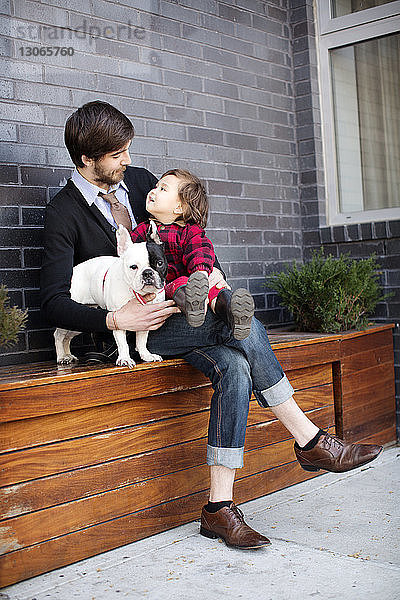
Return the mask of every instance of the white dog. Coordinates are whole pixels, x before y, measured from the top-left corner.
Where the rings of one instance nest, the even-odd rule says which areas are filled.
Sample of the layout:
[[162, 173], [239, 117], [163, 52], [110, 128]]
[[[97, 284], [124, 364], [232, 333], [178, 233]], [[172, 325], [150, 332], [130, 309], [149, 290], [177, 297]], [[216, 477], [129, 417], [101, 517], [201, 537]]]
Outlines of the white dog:
[[[127, 230], [121, 224], [116, 232], [118, 257], [106, 256], [93, 258], [74, 267], [71, 283], [71, 298], [78, 303], [98, 306], [114, 312], [119, 309], [135, 296], [141, 301], [141, 296], [150, 293], [158, 294], [153, 302], [163, 301], [165, 296], [164, 291], [165, 279], [168, 267], [163, 248], [155, 223], [151, 220], [146, 242], [133, 243]], [[70, 342], [79, 332], [57, 328], [54, 334], [58, 364], [70, 364], [78, 360], [70, 351]], [[130, 357], [129, 348], [126, 338], [126, 331], [114, 329], [113, 333], [118, 349], [117, 366], [135, 367], [135, 361]], [[149, 352], [146, 347], [148, 332], [136, 332], [136, 349], [143, 361], [149, 362], [162, 360], [161, 356]]]

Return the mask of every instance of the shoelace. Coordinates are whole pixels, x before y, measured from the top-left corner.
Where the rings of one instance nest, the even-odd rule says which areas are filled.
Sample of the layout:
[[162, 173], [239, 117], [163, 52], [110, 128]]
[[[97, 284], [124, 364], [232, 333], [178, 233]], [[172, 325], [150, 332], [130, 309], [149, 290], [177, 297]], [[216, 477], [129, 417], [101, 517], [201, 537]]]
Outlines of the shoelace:
[[330, 450], [332, 446], [338, 448], [339, 448], [343, 447], [343, 443], [342, 443], [337, 439], [334, 437], [327, 434], [324, 438], [323, 443], [325, 447], [329, 450]]
[[244, 521], [244, 515], [242, 511], [235, 505], [232, 507], [230, 507], [230, 511], [235, 515], [236, 519], [240, 521], [240, 523], [243, 523]]

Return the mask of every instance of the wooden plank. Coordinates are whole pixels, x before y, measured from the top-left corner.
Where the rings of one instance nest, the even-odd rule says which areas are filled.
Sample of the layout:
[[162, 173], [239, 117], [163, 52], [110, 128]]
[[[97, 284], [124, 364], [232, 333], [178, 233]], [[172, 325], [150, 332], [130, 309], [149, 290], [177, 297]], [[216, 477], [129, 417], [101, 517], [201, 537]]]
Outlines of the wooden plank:
[[127, 372], [123, 369], [115, 375], [88, 379], [82, 379], [31, 387], [28, 396], [26, 388], [8, 390], [0, 392], [0, 422], [29, 418], [49, 414], [53, 414], [128, 400], [211, 385], [209, 380], [201, 373], [186, 363], [181, 365], [165, 366], [161, 363], [156, 363], [162, 366], [153, 369], [150, 377], [147, 369], [137, 371], [131, 370]]
[[22, 450], [1, 455], [0, 460], [1, 481], [3, 485], [9, 485], [69, 470], [120, 458], [203, 437], [206, 435], [208, 426], [208, 413], [196, 413], [190, 415], [129, 428], [61, 442], [35, 448]]
[[362, 407], [358, 406], [347, 411], [343, 422], [344, 430], [344, 439], [349, 440], [356, 441], [368, 436], [380, 430], [385, 430], [395, 423], [394, 414], [395, 416], [395, 406], [392, 395], [386, 398], [382, 398], [379, 402], [374, 401], [374, 397], [367, 402]]
[[306, 389], [315, 386], [323, 385], [328, 383], [332, 383], [333, 379], [332, 370], [332, 366], [329, 362], [328, 364], [320, 364], [302, 368], [286, 371], [286, 375], [294, 389], [297, 390]]
[[372, 350], [391, 345], [393, 348], [393, 333], [391, 327], [385, 330], [378, 330], [371, 331], [366, 335], [355, 337], [343, 337], [341, 344], [341, 357], [344, 358], [350, 355], [369, 350]]
[[333, 383], [329, 383], [298, 391], [294, 393], [294, 398], [302, 410], [307, 413], [307, 412], [316, 408], [321, 408], [328, 405], [333, 404], [334, 398], [334, 392]]
[[[162, 421], [150, 424], [124, 428], [119, 430], [88, 436], [83, 440], [80, 438], [18, 451], [0, 455], [0, 468], [2, 485], [9, 485], [57, 473], [130, 455], [205, 436], [208, 428], [208, 412], [196, 413], [174, 419], [166, 419]], [[257, 418], [266, 420], [265, 409], [255, 407], [250, 422], [254, 422]]]
[[[279, 442], [286, 439], [292, 439], [291, 435], [285, 427], [277, 420], [266, 423], [261, 423], [247, 428], [245, 444], [245, 450], [248, 450]], [[326, 428], [334, 425], [334, 405], [308, 412], [308, 416], [319, 428]]]
[[208, 412], [201, 412], [171, 419], [167, 419], [154, 423], [125, 428], [118, 430], [75, 439], [33, 448], [16, 451], [0, 455], [0, 467], [2, 486], [10, 485], [78, 468], [124, 457], [203, 437], [207, 434], [208, 426]]
[[[92, 379], [83, 379], [32, 387], [27, 394], [27, 387], [0, 392], [0, 422], [4, 422], [66, 412], [152, 396], [165, 394], [178, 391], [210, 386], [209, 380], [202, 374], [185, 363], [153, 371], [151, 379], [146, 370], [122, 372], [109, 377], [104, 376]], [[329, 365], [320, 365], [312, 367], [297, 369], [286, 374], [296, 390], [332, 381]]]
[[343, 403], [346, 396], [363, 389], [367, 395], [371, 395], [373, 388], [377, 388], [388, 381], [394, 382], [394, 373], [393, 362], [389, 362], [355, 372], [354, 373], [342, 378], [342, 387]]
[[392, 437], [386, 440], [388, 442], [395, 442], [397, 438], [395, 425], [393, 423], [393, 416], [389, 413], [382, 414], [375, 414], [375, 421], [366, 420], [353, 425], [344, 431], [344, 439], [347, 441], [356, 442], [358, 443], [366, 438], [375, 435], [377, 432], [384, 431], [388, 432], [390, 428], [392, 431]]
[[[0, 367], [0, 390], [19, 388], [23, 385], [35, 386], [57, 381], [59, 382], [78, 379], [112, 375], [119, 375], [123, 373], [134, 373], [126, 367], [116, 367], [112, 365], [100, 365], [90, 366], [84, 365], [68, 366], [57, 366], [54, 361]], [[362, 337], [368, 337], [373, 333], [383, 331], [391, 334], [394, 325], [389, 323], [370, 326], [366, 330], [347, 332], [336, 334], [323, 334], [304, 332], [288, 331], [287, 328], [275, 329], [268, 331], [272, 349], [276, 350], [286, 348], [314, 345], [324, 341], [351, 340]], [[182, 359], [176, 358], [165, 360], [161, 363], [144, 363], [136, 365], [134, 372], [142, 370], [149, 370], [173, 366], [179, 367], [187, 363]], [[308, 351], [305, 347], [304, 352]]]
[[[122, 489], [113, 490], [76, 501], [29, 513], [20, 517], [3, 520], [0, 524], [0, 554], [26, 547], [96, 524], [140, 510], [203, 490], [207, 490], [209, 486], [209, 469], [205, 464], [196, 467], [150, 479], [143, 483], [126, 486]], [[246, 465], [240, 472], [241, 477], [247, 477], [257, 472], [264, 471], [294, 461], [293, 441], [288, 440], [246, 453], [245, 461]]]
[[206, 438], [199, 439], [157, 450], [70, 471], [6, 487], [0, 489], [0, 512], [1, 518], [11, 517], [97, 494], [110, 490], [115, 489], [164, 475], [169, 472], [179, 471], [198, 465], [205, 464], [206, 456]]
[[331, 363], [340, 358], [340, 340], [333, 340], [309, 345], [306, 348], [301, 346], [277, 349], [275, 353], [277, 358], [285, 372], [291, 370], [313, 365], [317, 365], [325, 363]]
[[342, 394], [343, 414], [343, 420], [346, 420], [348, 411], [354, 408], [362, 409], [367, 404], [370, 402], [377, 403], [388, 397], [392, 397], [394, 402], [394, 383], [393, 376], [389, 374], [383, 380], [367, 378], [366, 386], [354, 385], [347, 385], [347, 392]]
[[[146, 398], [124, 401], [109, 405], [92, 407], [63, 413], [61, 419], [59, 413], [4, 423], [0, 423], [0, 452], [4, 452], [91, 434], [92, 433], [109, 431], [113, 429], [162, 419], [208, 409], [212, 392], [211, 387], [205, 387]], [[317, 381], [331, 380], [331, 369], [326, 365], [292, 372], [290, 375], [293, 386], [315, 385]], [[316, 387], [304, 392], [296, 392], [295, 398], [304, 410], [321, 405], [318, 401], [327, 397], [322, 384], [321, 395]]]
[[[324, 406], [333, 405], [334, 400], [333, 393], [333, 386], [331, 383], [295, 392], [294, 398], [304, 413], [319, 408], [323, 408]], [[249, 425], [276, 419], [271, 409], [260, 407], [256, 401], [252, 401], [247, 423]]]
[[[173, 472], [204, 464], [206, 451], [206, 439], [197, 440], [147, 453], [105, 463], [15, 485], [0, 488], [0, 513], [3, 518], [11, 517], [104, 492], [108, 490], [120, 488]], [[277, 420], [256, 427], [249, 427], [247, 431], [246, 450], [254, 450], [279, 443], [283, 439], [288, 439], [292, 449], [293, 441], [290, 434]], [[315, 410], [310, 413], [311, 419], [323, 428], [333, 423], [333, 409], [331, 405], [320, 410]]]
[[0, 523], [0, 555], [8, 552], [29, 546], [97, 524], [141, 510], [203, 490], [209, 489], [208, 468], [203, 466], [177, 472], [142, 483], [126, 486], [122, 489], [113, 490], [97, 495], [38, 511], [32, 512], [22, 516], [5, 520]]
[[[265, 471], [258, 473], [253, 476], [237, 480], [234, 485], [235, 502], [240, 503], [246, 502], [269, 494], [275, 491], [283, 489], [325, 473], [325, 471], [313, 472], [313, 473], [304, 471], [300, 466], [297, 461], [294, 461], [271, 470]], [[273, 535], [266, 530], [266, 535]], [[265, 502], [268, 503], [268, 497]]]
[[341, 334], [322, 333], [312, 332], [303, 332], [288, 330], [290, 329], [284, 327], [282, 328], [275, 328], [267, 331], [271, 346], [275, 349], [286, 348], [301, 346], [306, 346], [312, 344], [328, 341], [339, 340], [341, 339]]
[[336, 430], [338, 437], [343, 438], [343, 415], [342, 392], [342, 371], [340, 362], [336, 362], [332, 364], [333, 380], [333, 390], [334, 400], [335, 420]]
[[62, 413], [62, 417], [58, 414], [19, 420], [6, 423], [0, 423], [0, 448], [1, 452], [39, 445], [91, 434], [110, 431], [119, 428], [137, 425], [209, 409], [212, 391], [209, 387], [131, 400]]
[[361, 387], [356, 385], [351, 386], [347, 385], [347, 393], [342, 395], [342, 437], [348, 441], [358, 441], [374, 432], [378, 432], [380, 428], [385, 430], [391, 427], [389, 425], [395, 425], [395, 395], [393, 374], [386, 377], [384, 380], [376, 379], [370, 377], [366, 379], [366, 386]]
[[387, 324], [371, 324], [364, 330], [359, 331], [353, 330], [335, 334], [325, 333], [303, 332], [293, 331], [285, 327], [272, 329], [268, 331], [268, 335], [272, 349], [277, 349], [281, 347], [287, 347], [314, 344], [318, 342], [335, 340], [352, 339], [369, 335], [375, 332], [392, 330], [395, 324], [389, 323]]
[[207, 500], [207, 492], [197, 494], [136, 513], [95, 526], [36, 545], [29, 548], [9, 553], [0, 559], [0, 586], [2, 587], [34, 576], [129, 543], [193, 520], [198, 517], [201, 507]]
[[[209, 469], [205, 464], [192, 468], [151, 479], [143, 483], [126, 486], [122, 489], [113, 490], [76, 501], [29, 513], [20, 517], [3, 520], [0, 524], [0, 555], [8, 552], [36, 544], [65, 534], [146, 508], [209, 488]], [[245, 468], [239, 471], [243, 478], [293, 461], [294, 456], [292, 439], [248, 452], [245, 457]]]
[[[100, 553], [199, 518], [201, 507], [207, 500], [207, 492], [204, 491], [109, 521], [20, 550], [13, 551], [0, 558], [0, 586], [5, 586]], [[276, 469], [268, 470], [253, 477], [238, 479], [235, 485], [235, 494], [239, 503], [263, 494], [272, 492], [315, 476], [302, 470], [296, 462], [283, 465]]]
[[[91, 365], [85, 365], [61, 366], [52, 361], [40, 363], [33, 363], [0, 367], [0, 390], [5, 390], [18, 389], [22, 387], [31, 387], [78, 380], [96, 378], [106, 376], [113, 376], [118, 377], [124, 374], [132, 375], [141, 371], [150, 371], [154, 369], [174, 367], [180, 367], [188, 364], [182, 358], [165, 360], [160, 363], [139, 363], [132, 369], [125, 367], [117, 367], [113, 364]], [[150, 372], [147, 376], [151, 376]]]
[[[211, 391], [207, 379], [181, 360], [144, 367], [137, 371], [121, 370], [111, 367], [104, 369], [80, 367], [80, 373], [59, 373], [39, 372], [31, 380], [35, 389], [38, 409], [31, 400], [31, 389], [24, 387], [29, 376], [24, 381], [4, 383], [10, 393], [0, 393], [3, 414], [14, 415], [14, 420], [31, 418], [30, 410], [38, 410], [37, 415], [58, 414], [60, 422], [64, 416], [86, 407], [84, 393], [88, 388], [90, 418], [81, 411], [82, 423], [70, 434], [80, 439], [60, 441], [47, 446], [12, 452], [0, 458], [15, 460], [16, 469], [28, 471], [36, 468], [46, 454], [28, 454], [33, 463], [18, 464], [17, 455], [21, 458], [24, 452], [44, 452], [63, 444], [81, 443], [81, 459], [86, 453], [91, 465], [91, 443], [100, 443], [101, 435], [109, 458], [104, 462], [90, 466], [69, 466], [70, 456], [65, 445], [63, 469], [75, 469], [0, 489], [0, 501], [4, 500], [8, 521], [2, 521], [1, 526], [16, 527], [18, 544], [20, 534], [27, 537], [24, 542], [35, 544], [23, 550], [14, 550], [5, 555], [2, 565], [15, 566], [21, 575], [15, 581], [28, 577], [27, 573], [31, 567], [48, 570], [57, 558], [56, 548], [62, 547], [66, 551], [59, 555], [58, 560], [65, 561], [65, 555], [87, 551], [86, 541], [92, 550], [87, 556], [104, 551], [108, 543], [120, 545], [127, 525], [129, 535], [132, 531], [142, 537], [152, 534], [157, 526], [166, 529], [177, 524], [176, 519], [188, 518], [198, 499], [206, 494], [202, 489], [193, 494], [190, 485], [204, 487], [204, 457], [206, 438], [207, 407], [199, 402], [193, 414], [185, 414], [183, 406], [175, 407], [174, 393], [195, 387], [194, 394], [210, 396]], [[303, 338], [294, 351], [293, 365], [299, 367], [288, 372], [288, 376], [297, 391], [296, 398], [310, 411], [311, 418], [324, 428], [335, 420], [331, 403], [332, 381], [334, 385], [337, 419], [343, 415], [343, 426], [351, 425], [348, 434], [364, 437], [359, 440], [380, 443], [390, 440], [395, 435], [393, 403], [393, 365], [391, 372], [381, 368], [393, 361], [391, 324], [366, 332], [358, 332], [329, 339], [326, 343], [339, 342], [342, 354], [342, 370], [338, 368], [337, 358], [330, 364], [326, 361], [329, 354], [327, 346], [322, 360], [316, 348], [324, 348], [320, 338], [317, 344]], [[267, 470], [264, 466], [291, 460], [293, 441], [288, 433], [273, 417], [272, 411], [259, 408], [253, 400], [251, 407], [247, 434], [245, 465], [235, 486], [237, 501], [244, 501], [265, 494], [271, 481], [276, 481], [279, 489], [294, 481], [297, 475], [308, 479], [311, 475], [303, 471], [293, 461]], [[123, 499], [128, 487], [132, 492], [135, 486], [150, 490], [150, 500], [163, 503], [135, 513], [135, 525], [130, 525], [131, 513], [109, 518], [106, 522], [87, 526], [83, 517], [79, 532], [62, 534], [47, 542], [40, 542], [40, 532], [45, 530], [46, 519], [59, 511], [58, 522], [62, 526], [62, 508], [56, 505], [65, 501], [71, 510], [71, 518], [80, 510], [72, 510], [73, 505], [87, 507], [86, 517], [100, 516], [113, 506], [120, 512], [128, 509]], [[147, 451], [145, 432], [136, 436], [134, 430], [139, 424], [130, 422], [128, 413], [115, 419], [112, 413], [113, 407], [123, 411], [130, 401], [133, 410], [134, 402], [144, 403], [147, 396], [162, 392], [161, 378], [150, 391], [140, 394], [140, 385], [147, 385], [143, 372], [151, 368], [151, 378], [158, 379], [156, 372], [162, 369], [171, 388], [166, 390], [171, 396], [171, 410], [177, 410], [180, 416], [169, 419], [168, 408], [163, 409], [158, 399], [154, 402], [161, 410], [154, 418], [164, 419], [157, 423], [151, 421], [150, 409], [143, 405], [149, 425], [142, 425], [154, 438]], [[48, 432], [57, 421], [52, 417], [39, 418], [25, 423], [29, 426], [34, 425], [39, 430], [41, 421]], [[8, 442], [2, 447], [7, 450], [13, 444], [11, 432], [23, 431], [14, 423], [1, 428], [8, 436]], [[202, 436], [181, 441], [181, 432], [187, 433], [187, 425], [198, 433], [200, 422], [203, 427]], [[165, 502], [161, 490], [176, 492], [177, 485], [184, 497]], [[77, 393], [82, 397], [71, 407], [71, 387], [76, 388], [72, 380], [78, 376]], [[178, 464], [187, 465], [192, 474], [188, 482], [178, 470]], [[28, 413], [23, 410], [24, 396], [11, 395], [23, 391], [28, 394]], [[66, 390], [66, 398], [57, 397], [55, 390], [60, 390], [60, 378]], [[24, 434], [20, 433], [19, 444], [35, 444], [35, 436], [23, 441]], [[29, 496], [41, 496], [43, 500], [30, 507]], [[95, 390], [110, 391], [104, 398], [94, 398]], [[7, 493], [10, 498], [14, 494], [20, 502], [13, 505], [5, 500]], [[102, 424], [96, 425], [95, 406], [102, 414]], [[123, 448], [123, 433], [128, 433], [128, 455]], [[289, 350], [294, 341], [287, 340], [278, 350]], [[165, 447], [154, 450], [155, 438], [161, 439]], [[67, 427], [61, 423], [58, 435], [67, 436]], [[160, 458], [164, 463], [164, 470], [158, 465], [158, 476], [155, 462]], [[53, 393], [41, 400], [39, 390], [44, 396], [53, 385]], [[150, 474], [162, 480], [160, 490]], [[168, 422], [169, 429], [151, 430]], [[49, 465], [57, 461], [54, 455], [48, 454]], [[184, 369], [183, 388], [176, 386], [180, 379]], [[48, 385], [38, 385], [38, 381], [49, 382], [52, 376], [54, 381]], [[114, 478], [122, 465], [123, 471], [119, 480]], [[46, 432], [39, 443], [45, 444], [48, 439]], [[304, 364], [313, 365], [307, 373]], [[138, 497], [145, 501], [146, 495], [138, 493]], [[104, 503], [104, 496], [115, 501]], [[304, 356], [312, 349], [311, 359]], [[79, 558], [73, 558], [61, 564], [67, 564]], [[110, 526], [111, 541], [106, 536]], [[60, 490], [63, 486], [66, 491], [63, 497]], [[179, 423], [184, 425], [180, 433], [178, 429]], [[72, 548], [64, 546], [67, 539]], [[172, 431], [172, 441], [166, 434]], [[330, 379], [322, 382], [321, 375]], [[98, 460], [103, 460], [99, 449]], [[142, 440], [145, 450], [139, 448]], [[384, 332], [379, 341], [376, 336]], [[116, 449], [118, 458], [112, 457]], [[102, 508], [98, 498], [106, 505]], [[125, 390], [118, 399], [121, 388]], [[37, 511], [31, 515], [25, 511]], [[69, 481], [74, 484], [68, 489]], [[2, 385], [0, 369], [0, 390]], [[175, 512], [169, 513], [171, 506]]]
[[[125, 367], [115, 367], [115, 365], [87, 365], [59, 366], [53, 361], [15, 365], [0, 367], [0, 390], [17, 389], [23, 386], [35, 386], [67, 381], [104, 376], [118, 376], [122, 373], [132, 374], [137, 372], [173, 366], [179, 367], [187, 364], [185, 360], [180, 358], [165, 360], [161, 363], [140, 363], [136, 365], [133, 371]], [[289, 332], [285, 334], [277, 334], [269, 331], [270, 342], [273, 349], [314, 344], [321, 341], [330, 341], [341, 338], [341, 334], [320, 334]], [[289, 341], [276, 343], [274, 340], [285, 338]]]
[[[110, 431], [118, 428], [136, 425], [172, 417], [209, 409], [212, 389], [208, 387], [140, 399], [63, 413], [61, 419], [59, 414], [20, 420], [6, 423], [0, 423], [0, 452], [10, 451], [102, 432]], [[329, 386], [322, 386], [320, 393], [318, 388], [297, 392], [295, 396], [296, 400], [301, 406], [303, 410], [307, 410], [331, 403]], [[266, 409], [260, 408], [258, 413], [252, 412], [252, 422], [267, 420], [266, 415]], [[268, 411], [270, 419], [275, 418], [272, 412]], [[259, 406], [254, 401], [253, 406]]]
[[342, 374], [346, 377], [353, 374], [353, 373], [360, 372], [366, 369], [375, 367], [380, 365], [393, 363], [394, 358], [393, 345], [385, 346], [380, 348], [372, 349], [346, 356], [341, 362], [342, 366]]
[[376, 444], [380, 445], [389, 444], [397, 441], [396, 428], [396, 424], [392, 423], [389, 428], [381, 431], [375, 432], [371, 435], [364, 437], [360, 440], [357, 441], [360, 443]]
[[393, 417], [395, 413], [395, 403], [392, 395], [385, 396], [380, 392], [378, 401], [373, 395], [365, 399], [364, 403], [348, 407], [344, 416], [343, 423], [346, 432], [351, 427], [355, 427], [359, 424], [369, 422], [373, 423], [374, 419], [382, 415], [387, 415], [391, 417], [393, 422]]

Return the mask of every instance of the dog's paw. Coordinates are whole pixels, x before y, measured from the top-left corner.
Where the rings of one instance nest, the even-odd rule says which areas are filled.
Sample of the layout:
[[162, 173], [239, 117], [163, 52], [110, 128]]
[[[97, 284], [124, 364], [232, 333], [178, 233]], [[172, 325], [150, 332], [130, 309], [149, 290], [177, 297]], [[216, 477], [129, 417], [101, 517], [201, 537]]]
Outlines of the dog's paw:
[[57, 360], [57, 364], [62, 365], [69, 365], [73, 363], [79, 362], [77, 357], [71, 354], [67, 354]]
[[160, 362], [164, 359], [159, 355], [150, 353], [151, 352], [146, 352], [148, 353], [144, 353], [140, 354], [141, 359], [146, 362]]
[[127, 357], [118, 357], [116, 362], [116, 366], [126, 366], [130, 368], [134, 368], [136, 364], [134, 360], [130, 357], [129, 356]]

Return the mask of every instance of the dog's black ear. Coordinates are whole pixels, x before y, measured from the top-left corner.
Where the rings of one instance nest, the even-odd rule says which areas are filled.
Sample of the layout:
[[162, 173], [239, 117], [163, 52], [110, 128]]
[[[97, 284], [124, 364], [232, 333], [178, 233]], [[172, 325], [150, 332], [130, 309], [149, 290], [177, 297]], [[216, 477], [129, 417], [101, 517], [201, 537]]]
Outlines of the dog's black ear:
[[157, 229], [156, 223], [152, 220], [150, 220], [150, 223], [149, 228], [147, 232], [147, 241], [149, 242], [153, 242], [159, 245], [162, 245], [162, 242], [159, 236]]

